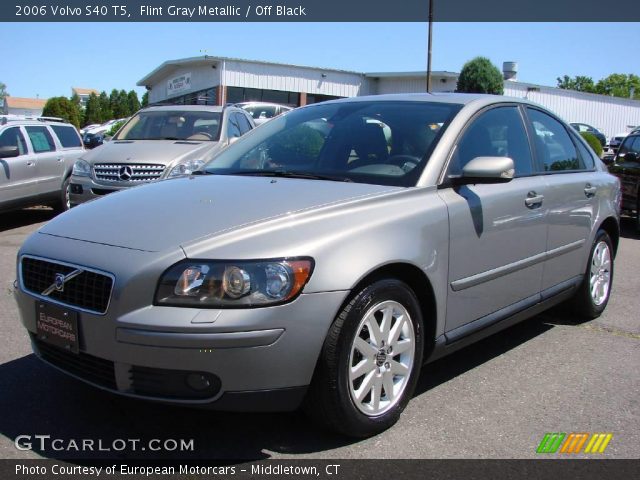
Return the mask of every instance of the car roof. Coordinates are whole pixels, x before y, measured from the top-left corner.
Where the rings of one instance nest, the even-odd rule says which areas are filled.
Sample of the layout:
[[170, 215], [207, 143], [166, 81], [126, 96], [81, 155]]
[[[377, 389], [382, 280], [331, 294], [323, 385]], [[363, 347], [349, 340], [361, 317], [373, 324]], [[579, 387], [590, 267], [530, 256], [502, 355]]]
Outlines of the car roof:
[[151, 106], [145, 107], [140, 111], [165, 111], [169, 110], [190, 111], [202, 111], [223, 112], [223, 106], [205, 105], [153, 105]]
[[71, 124], [66, 122], [54, 121], [43, 121], [28, 119], [10, 119], [5, 123], [0, 120], [0, 128], [4, 127], [17, 126], [39, 126], [46, 125], [55, 126], [57, 125], [70, 127], [75, 128], [75, 126]]
[[484, 105], [489, 105], [495, 103], [513, 102], [544, 108], [540, 105], [523, 98], [505, 96], [488, 94], [450, 93], [441, 93], [409, 93], [395, 94], [373, 95], [345, 98], [323, 102], [321, 103], [356, 102], [405, 101], [410, 102], [421, 101], [435, 103], [443, 103], [465, 105], [473, 103]]

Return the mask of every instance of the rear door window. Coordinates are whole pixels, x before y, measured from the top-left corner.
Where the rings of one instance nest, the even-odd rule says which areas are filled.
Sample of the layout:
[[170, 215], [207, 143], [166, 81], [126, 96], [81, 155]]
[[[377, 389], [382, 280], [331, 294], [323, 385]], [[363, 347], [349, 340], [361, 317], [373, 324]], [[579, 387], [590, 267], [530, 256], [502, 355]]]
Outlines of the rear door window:
[[58, 138], [63, 148], [73, 148], [82, 146], [82, 142], [80, 137], [77, 131], [74, 127], [65, 125], [53, 125], [49, 125]]
[[55, 151], [56, 147], [53, 138], [45, 126], [26, 126], [25, 129], [33, 147], [34, 153], [39, 153]]
[[527, 108], [528, 115], [533, 128], [535, 149], [542, 168], [544, 172], [578, 171], [587, 169], [585, 162], [578, 153], [577, 149], [568, 133], [560, 122], [542, 111], [531, 108]]

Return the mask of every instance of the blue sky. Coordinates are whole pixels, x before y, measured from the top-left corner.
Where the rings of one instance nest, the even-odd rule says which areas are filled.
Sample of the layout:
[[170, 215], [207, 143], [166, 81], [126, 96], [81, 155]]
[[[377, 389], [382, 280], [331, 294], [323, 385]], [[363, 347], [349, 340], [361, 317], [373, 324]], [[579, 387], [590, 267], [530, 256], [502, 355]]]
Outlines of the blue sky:
[[[48, 98], [59, 95], [69, 96], [71, 86], [104, 90], [137, 88], [135, 83], [165, 60], [208, 54], [369, 72], [426, 70], [427, 26], [423, 23], [212, 23], [0, 23], [0, 78], [12, 96]], [[557, 77], [565, 74], [590, 76], [597, 80], [613, 73], [640, 73], [640, 63], [634, 55], [629, 55], [640, 43], [640, 23], [613, 24], [597, 23], [435, 23], [432, 69], [458, 72], [466, 61], [478, 55], [488, 56], [500, 69], [503, 61], [519, 61], [519, 81], [555, 86]]]

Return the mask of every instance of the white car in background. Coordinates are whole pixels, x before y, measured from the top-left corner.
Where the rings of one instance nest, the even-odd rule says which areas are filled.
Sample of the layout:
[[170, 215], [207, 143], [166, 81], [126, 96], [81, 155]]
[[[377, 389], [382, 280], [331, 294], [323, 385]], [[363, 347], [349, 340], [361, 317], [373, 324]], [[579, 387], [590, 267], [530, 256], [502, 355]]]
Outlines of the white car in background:
[[293, 109], [292, 107], [275, 103], [259, 102], [244, 102], [242, 103], [235, 104], [235, 106], [241, 108], [249, 113], [252, 117], [256, 126], [260, 125], [277, 116]]

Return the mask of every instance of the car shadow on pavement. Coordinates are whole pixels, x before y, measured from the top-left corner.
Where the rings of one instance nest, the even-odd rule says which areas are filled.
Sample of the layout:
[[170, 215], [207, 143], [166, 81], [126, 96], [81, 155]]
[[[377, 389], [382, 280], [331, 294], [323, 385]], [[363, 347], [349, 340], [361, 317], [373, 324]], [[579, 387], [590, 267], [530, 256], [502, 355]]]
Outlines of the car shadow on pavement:
[[35, 208], [29, 208], [0, 214], [0, 232], [48, 221], [55, 217], [58, 214], [53, 209], [44, 207], [37, 207]]
[[[84, 384], [61, 373], [43, 363], [32, 354], [0, 365], [0, 433], [14, 442], [30, 442], [34, 452], [43, 457], [72, 461], [95, 460], [172, 460], [257, 460], [269, 458], [272, 452], [287, 455], [314, 453], [352, 444], [358, 441], [325, 431], [314, 425], [300, 412], [269, 414], [229, 413], [169, 406], [119, 397]], [[534, 319], [515, 326], [425, 367], [415, 395], [421, 395], [431, 388], [462, 374], [552, 328]], [[142, 447], [156, 440], [193, 440], [194, 451], [141, 451]], [[93, 451], [54, 450], [50, 441], [57, 438], [56, 448], [68, 445], [72, 440], [81, 445], [83, 439], [94, 440]], [[43, 447], [34, 435], [50, 435]], [[133, 452], [131, 439], [140, 440]], [[121, 446], [123, 440], [128, 443], [125, 450], [117, 451]]]

